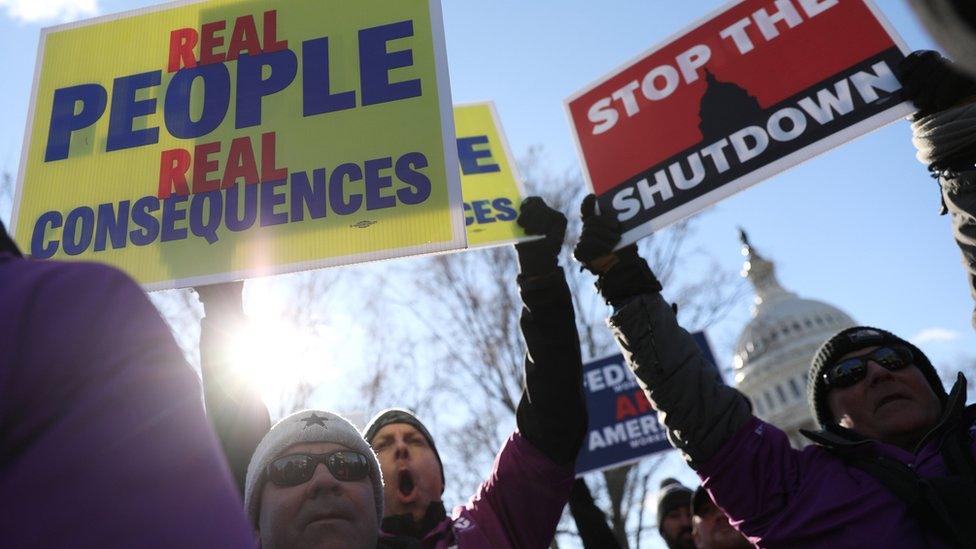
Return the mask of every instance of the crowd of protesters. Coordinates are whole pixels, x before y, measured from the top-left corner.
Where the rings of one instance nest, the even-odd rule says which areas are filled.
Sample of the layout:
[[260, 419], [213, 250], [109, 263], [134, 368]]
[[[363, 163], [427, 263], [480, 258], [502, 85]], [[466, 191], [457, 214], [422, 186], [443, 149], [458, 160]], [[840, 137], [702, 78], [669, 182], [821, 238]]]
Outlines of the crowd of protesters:
[[[89, 264], [24, 259], [0, 226], [0, 499], [0, 545], [15, 547], [228, 547], [457, 548], [549, 547], [567, 503], [586, 547], [618, 547], [618, 542], [582, 480], [575, 480], [574, 465], [588, 421], [582, 388], [582, 360], [571, 295], [559, 259], [568, 219], [535, 196], [524, 201], [517, 223], [538, 240], [517, 244], [522, 333], [525, 343], [524, 382], [515, 429], [500, 448], [490, 472], [468, 502], [449, 511], [444, 506], [445, 468], [435, 439], [418, 415], [399, 407], [381, 411], [360, 431], [341, 416], [325, 410], [302, 410], [271, 424], [269, 413], [253, 390], [238, 380], [226, 341], [244, 319], [240, 283], [197, 288], [205, 310], [200, 341], [204, 406], [199, 402], [199, 384], [166, 326], [138, 286], [115, 269]], [[597, 277], [596, 290], [612, 311], [608, 323], [633, 373], [668, 432], [669, 440], [702, 481], [695, 490], [666, 478], [657, 497], [657, 529], [669, 548], [806, 547], [976, 547], [976, 406], [966, 406], [966, 379], [960, 374], [948, 391], [924, 352], [885, 329], [863, 326], [845, 329], [823, 343], [809, 367], [808, 400], [821, 430], [805, 433], [813, 444], [797, 450], [780, 429], [757, 418], [747, 397], [723, 383], [661, 294], [662, 286], [634, 244], [616, 249], [622, 235], [619, 221], [597, 210], [592, 194], [581, 203], [582, 232], [573, 252], [578, 263]], [[899, 69], [906, 96], [917, 104], [913, 130], [919, 158], [938, 180], [976, 296], [976, 82], [934, 52], [916, 52]]]
[[[575, 459], [583, 442], [587, 421], [582, 389], [582, 361], [571, 295], [558, 259], [567, 228], [567, 218], [534, 196], [523, 202], [518, 222], [529, 234], [544, 237], [516, 245], [520, 271], [517, 281], [524, 305], [520, 325], [526, 345], [524, 391], [516, 412], [517, 427], [498, 453], [492, 471], [467, 504], [448, 514], [442, 501], [445, 479], [436, 443], [422, 421], [407, 409], [384, 410], [371, 420], [358, 439], [374, 452], [380, 474], [369, 476], [375, 482], [386, 480], [375, 494], [381, 536], [347, 547], [397, 547], [412, 540], [421, 547], [545, 547], [551, 540], [573, 484]], [[272, 522], [265, 528], [266, 515], [282, 517], [275, 509], [280, 499], [268, 504], [263, 496], [270, 490], [277, 493], [280, 487], [271, 470], [278, 458], [310, 461], [292, 445], [284, 444], [262, 451], [282, 423], [269, 429], [269, 415], [259, 397], [233, 375], [234, 365], [227, 340], [244, 319], [240, 283], [197, 289], [206, 312], [201, 327], [201, 364], [207, 408], [244, 497], [251, 522], [260, 533], [262, 547], [286, 546], [304, 546], [291, 537], [288, 523]], [[331, 429], [345, 422], [331, 421], [287, 431], [294, 432], [291, 442], [333, 443]], [[281, 421], [298, 425], [304, 416], [297, 414]], [[296, 515], [292, 520], [300, 522], [309, 517]], [[326, 411], [308, 412], [331, 417]]]

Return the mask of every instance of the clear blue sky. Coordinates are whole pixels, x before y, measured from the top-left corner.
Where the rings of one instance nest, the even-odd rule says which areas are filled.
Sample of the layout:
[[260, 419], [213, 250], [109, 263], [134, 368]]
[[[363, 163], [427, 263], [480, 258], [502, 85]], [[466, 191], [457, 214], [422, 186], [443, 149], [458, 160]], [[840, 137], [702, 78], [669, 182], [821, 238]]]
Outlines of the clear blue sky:
[[[777, 262], [782, 282], [804, 296], [826, 300], [842, 307], [860, 322], [885, 327], [909, 338], [930, 330], [920, 344], [937, 362], [948, 361], [975, 348], [976, 339], [969, 325], [972, 304], [947, 217], [938, 217], [938, 189], [914, 157], [907, 123], [899, 122], [801, 165], [719, 204], [701, 217], [695, 245], [714, 255], [725, 268], [738, 270], [741, 264], [736, 226], [746, 226], [757, 248]], [[490, 2], [443, 2], [454, 102], [494, 99], [516, 156], [532, 145], [544, 145], [553, 170], [579, 166], [562, 102], [568, 95], [723, 4], [718, 0], [592, 2], [581, 0], [494, 1]], [[5, 112], [0, 122], [0, 169], [17, 171], [40, 27], [88, 12], [109, 13], [151, 4], [145, 1], [97, 0], [0, 0], [0, 49], [6, 73], [0, 84]], [[912, 48], [933, 47], [902, 0], [880, 0], [882, 9]], [[730, 344], [749, 315], [746, 305], [710, 332], [721, 362], [730, 363]]]

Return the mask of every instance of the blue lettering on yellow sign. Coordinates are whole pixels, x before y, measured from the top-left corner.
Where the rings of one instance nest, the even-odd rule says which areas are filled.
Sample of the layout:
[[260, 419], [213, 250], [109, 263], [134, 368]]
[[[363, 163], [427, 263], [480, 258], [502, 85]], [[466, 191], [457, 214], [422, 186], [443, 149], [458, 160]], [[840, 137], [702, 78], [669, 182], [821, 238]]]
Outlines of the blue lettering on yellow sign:
[[[488, 145], [489, 141], [486, 135], [463, 137], [457, 138], [458, 153], [462, 174], [466, 175], [499, 172], [501, 167], [496, 163], [492, 162], [492, 153], [489, 147], [480, 148], [474, 148], [479, 145]], [[487, 161], [483, 163], [481, 159], [486, 159]]]

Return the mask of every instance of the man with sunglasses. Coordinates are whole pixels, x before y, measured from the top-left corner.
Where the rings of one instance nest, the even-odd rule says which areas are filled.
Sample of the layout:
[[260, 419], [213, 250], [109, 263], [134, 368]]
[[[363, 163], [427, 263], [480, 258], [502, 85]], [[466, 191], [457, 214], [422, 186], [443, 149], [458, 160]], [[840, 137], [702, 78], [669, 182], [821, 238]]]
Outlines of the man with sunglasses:
[[847, 434], [834, 426], [856, 433], [862, 438], [883, 441], [903, 449], [911, 451], [936, 424], [947, 396], [936, 371], [922, 352], [912, 344], [882, 330], [864, 327], [853, 327], [839, 333], [823, 344], [813, 361], [808, 382], [808, 391], [818, 422], [827, 427], [824, 434], [807, 433], [817, 442], [827, 445], [836, 444], [829, 435], [835, 432]]
[[381, 473], [375, 455], [353, 425], [340, 416], [320, 410], [304, 410], [286, 417], [273, 426], [257, 446], [247, 470], [245, 489], [245, 509], [263, 549], [286, 548], [326, 548], [359, 549], [416, 547], [413, 541], [386, 537], [381, 540], [378, 529], [383, 515], [383, 486]]
[[793, 449], [785, 433], [753, 416], [750, 403], [743, 394], [723, 384], [687, 332], [677, 324], [674, 311], [660, 294], [662, 287], [633, 245], [613, 251], [621, 236], [620, 224], [611, 214], [597, 214], [593, 195], [582, 203], [583, 231], [574, 253], [578, 260], [598, 276], [597, 289], [614, 311], [608, 322], [631, 368], [668, 431], [670, 440], [701, 478], [712, 499], [751, 543], [764, 547], [973, 547], [976, 540], [976, 441], [976, 409], [965, 407], [966, 383], [961, 374], [949, 395], [928, 359], [915, 346], [883, 330], [861, 327], [845, 330], [824, 343], [813, 361], [808, 386], [811, 407], [823, 430], [805, 434], [816, 443], [801, 450]]

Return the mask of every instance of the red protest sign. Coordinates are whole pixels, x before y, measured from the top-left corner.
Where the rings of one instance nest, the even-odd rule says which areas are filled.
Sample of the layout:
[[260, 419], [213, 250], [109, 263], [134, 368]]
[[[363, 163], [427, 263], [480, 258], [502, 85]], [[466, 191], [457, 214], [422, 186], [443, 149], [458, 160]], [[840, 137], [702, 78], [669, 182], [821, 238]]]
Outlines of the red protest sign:
[[597, 196], [601, 210], [614, 212], [625, 228], [623, 246], [817, 154], [907, 115], [913, 109], [901, 100], [894, 70], [907, 50], [870, 0], [744, 0], [727, 6], [614, 71], [566, 101], [588, 183]]

